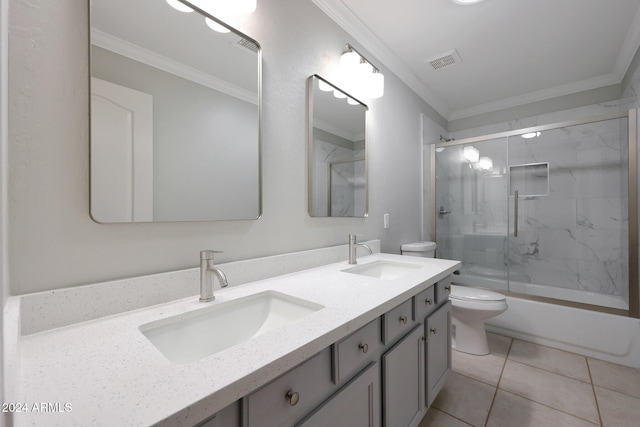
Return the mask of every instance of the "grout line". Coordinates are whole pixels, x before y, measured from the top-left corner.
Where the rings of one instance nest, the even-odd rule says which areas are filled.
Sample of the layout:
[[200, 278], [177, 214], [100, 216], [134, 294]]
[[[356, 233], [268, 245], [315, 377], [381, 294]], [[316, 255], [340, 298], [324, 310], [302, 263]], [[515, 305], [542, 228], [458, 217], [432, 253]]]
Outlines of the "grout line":
[[495, 386], [494, 394], [487, 414], [483, 427], [486, 427], [492, 411], [497, 395], [497, 391], [499, 390], [499, 386], [503, 375], [511, 348], [513, 344], [514, 339], [512, 337], [509, 346], [506, 352], [503, 365], [497, 382]]
[[588, 372], [593, 392], [596, 409], [600, 423], [600, 426], [604, 426], [602, 415], [600, 410], [594, 383], [593, 382], [590, 365], [588, 360], [589, 359], [585, 357]]

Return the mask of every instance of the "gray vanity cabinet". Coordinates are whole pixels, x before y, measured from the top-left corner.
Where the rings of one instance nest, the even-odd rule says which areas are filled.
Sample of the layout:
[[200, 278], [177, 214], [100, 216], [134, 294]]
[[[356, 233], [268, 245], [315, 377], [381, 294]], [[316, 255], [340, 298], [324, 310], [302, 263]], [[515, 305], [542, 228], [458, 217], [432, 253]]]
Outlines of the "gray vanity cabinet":
[[380, 382], [379, 363], [372, 364], [360, 374], [350, 381], [330, 398], [296, 426], [297, 427], [380, 427]]
[[331, 352], [329, 347], [319, 353], [268, 384], [247, 396], [244, 400], [242, 421], [245, 427], [277, 427], [292, 426], [324, 401], [334, 391], [335, 387], [331, 377]]
[[427, 376], [426, 403], [428, 409], [432, 403], [443, 386], [451, 370], [452, 365], [451, 360], [451, 303], [448, 301], [426, 319], [424, 332], [426, 339], [426, 372]]
[[383, 427], [389, 427], [408, 426], [417, 425], [425, 411], [424, 359], [424, 326], [420, 323], [408, 334], [382, 356], [383, 374]]

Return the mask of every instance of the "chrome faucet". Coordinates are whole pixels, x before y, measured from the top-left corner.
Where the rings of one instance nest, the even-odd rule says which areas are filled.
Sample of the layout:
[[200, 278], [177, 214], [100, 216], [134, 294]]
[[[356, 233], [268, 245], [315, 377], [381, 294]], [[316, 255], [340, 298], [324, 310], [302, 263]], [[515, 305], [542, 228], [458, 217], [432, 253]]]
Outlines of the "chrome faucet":
[[357, 262], [356, 251], [358, 247], [362, 247], [367, 249], [370, 255], [371, 253], [372, 255], [372, 251], [367, 245], [363, 244], [360, 244], [356, 243], [356, 235], [354, 234], [350, 234], [349, 237], [349, 264], [357, 264]]
[[226, 275], [219, 269], [214, 267], [214, 253], [220, 253], [220, 251], [206, 250], [202, 250], [200, 253], [200, 295], [199, 302], [209, 302], [215, 300], [214, 291], [214, 287], [213, 276], [215, 275], [218, 279], [221, 287], [227, 287], [228, 285]]

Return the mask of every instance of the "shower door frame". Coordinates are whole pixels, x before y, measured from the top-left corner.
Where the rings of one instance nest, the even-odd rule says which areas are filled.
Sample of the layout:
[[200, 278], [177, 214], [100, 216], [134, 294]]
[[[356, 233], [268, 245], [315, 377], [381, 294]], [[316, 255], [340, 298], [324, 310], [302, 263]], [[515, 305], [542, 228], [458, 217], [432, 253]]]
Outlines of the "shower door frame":
[[628, 255], [629, 306], [628, 310], [618, 309], [546, 297], [525, 294], [509, 291], [496, 291], [505, 295], [525, 299], [538, 301], [620, 315], [636, 318], [640, 318], [640, 300], [638, 230], [638, 178], [637, 109], [631, 109], [627, 111], [602, 115], [588, 119], [567, 121], [474, 137], [438, 143], [430, 145], [430, 204], [433, 210], [430, 223], [430, 235], [437, 241], [436, 230], [436, 148], [470, 144], [495, 139], [516, 136], [531, 132], [541, 132], [566, 127], [593, 123], [616, 119], [627, 118], [628, 132]]

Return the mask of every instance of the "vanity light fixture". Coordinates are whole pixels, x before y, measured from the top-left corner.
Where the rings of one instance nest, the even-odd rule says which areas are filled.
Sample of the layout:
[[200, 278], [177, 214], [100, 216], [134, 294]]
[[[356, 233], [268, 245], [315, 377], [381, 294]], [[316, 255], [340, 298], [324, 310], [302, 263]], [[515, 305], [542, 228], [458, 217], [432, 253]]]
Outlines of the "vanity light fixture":
[[371, 99], [382, 97], [384, 93], [384, 75], [368, 60], [358, 52], [348, 43], [345, 50], [340, 57], [340, 72], [344, 82], [355, 94], [365, 96]]
[[527, 139], [535, 138], [540, 136], [541, 134], [541, 132], [529, 132], [531, 133], [526, 133], [521, 135], [522, 138]]
[[323, 81], [318, 79], [318, 89], [324, 92], [329, 92], [334, 90], [334, 88], [329, 84]]

